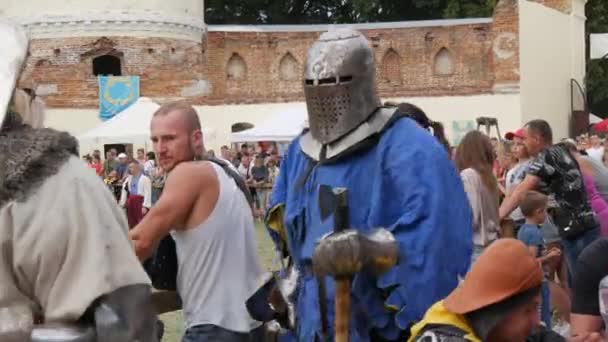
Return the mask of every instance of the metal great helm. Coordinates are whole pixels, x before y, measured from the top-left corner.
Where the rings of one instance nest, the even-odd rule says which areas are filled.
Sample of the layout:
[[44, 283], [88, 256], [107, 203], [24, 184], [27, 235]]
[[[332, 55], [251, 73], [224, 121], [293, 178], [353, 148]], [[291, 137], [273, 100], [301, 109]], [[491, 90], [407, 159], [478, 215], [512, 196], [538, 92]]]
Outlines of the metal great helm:
[[23, 28], [13, 23], [0, 18], [0, 35], [1, 39], [0, 56], [0, 128], [8, 111], [8, 107], [14, 91], [15, 85], [17, 81], [27, 54], [28, 46], [28, 38]]
[[309, 50], [304, 72], [304, 92], [308, 109], [310, 132], [313, 138], [323, 144], [327, 144], [336, 141], [357, 127], [374, 113], [380, 105], [380, 100], [377, 94], [375, 84], [375, 69], [373, 52], [367, 40], [360, 32], [350, 29], [335, 29], [322, 34]]

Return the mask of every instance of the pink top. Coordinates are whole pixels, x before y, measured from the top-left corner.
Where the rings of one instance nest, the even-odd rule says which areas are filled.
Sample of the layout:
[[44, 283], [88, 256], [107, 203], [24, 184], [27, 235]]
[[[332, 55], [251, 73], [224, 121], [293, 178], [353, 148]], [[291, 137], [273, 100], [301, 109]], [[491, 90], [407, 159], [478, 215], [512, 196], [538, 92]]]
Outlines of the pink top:
[[604, 236], [608, 236], [608, 204], [599, 194], [593, 182], [593, 178], [588, 175], [583, 175], [585, 187], [587, 194], [588, 200], [590, 203], [593, 211], [596, 215], [596, 217], [600, 225], [601, 235]]

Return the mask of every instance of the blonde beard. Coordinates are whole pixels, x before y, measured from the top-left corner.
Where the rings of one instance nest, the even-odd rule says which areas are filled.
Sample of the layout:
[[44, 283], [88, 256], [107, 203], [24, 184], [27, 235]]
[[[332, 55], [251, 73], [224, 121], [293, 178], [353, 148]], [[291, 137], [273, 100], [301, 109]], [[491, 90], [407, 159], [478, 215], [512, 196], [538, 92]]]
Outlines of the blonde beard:
[[41, 128], [44, 126], [45, 114], [45, 103], [38, 97], [33, 98], [28, 93], [21, 89], [16, 89], [13, 98], [13, 104], [12, 109], [21, 116], [24, 123], [34, 128]]

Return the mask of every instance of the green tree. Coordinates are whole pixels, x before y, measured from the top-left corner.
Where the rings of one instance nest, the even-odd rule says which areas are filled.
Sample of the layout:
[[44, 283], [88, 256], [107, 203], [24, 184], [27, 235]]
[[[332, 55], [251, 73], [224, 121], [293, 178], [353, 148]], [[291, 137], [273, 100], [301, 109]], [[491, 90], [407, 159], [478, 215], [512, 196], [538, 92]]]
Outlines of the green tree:
[[[586, 82], [588, 106], [590, 111], [595, 114], [602, 117], [608, 117], [608, 58], [601, 60], [589, 60], [587, 64], [587, 78]], [[604, 0], [591, 0], [586, 4], [587, 22], [586, 28], [587, 34], [594, 33], [608, 33], [608, 3]]]
[[454, 0], [449, 0], [442, 6], [443, 10], [443, 17], [448, 18], [480, 17], [488, 17], [492, 16], [493, 10], [496, 4], [497, 0], [470, 0], [466, 1]]
[[419, 20], [447, 18], [476, 17], [490, 17], [496, 0], [410, 0], [406, 1], [386, 0], [285, 0], [281, 1], [269, 0], [207, 0], [206, 5], [206, 21], [210, 24], [304, 24], [327, 23], [353, 23], [387, 21]]
[[327, 23], [332, 23], [332, 16], [343, 0], [283, 0], [279, 1], [269, 0], [208, 0], [205, 2], [206, 10], [206, 22], [210, 24], [304, 24]]

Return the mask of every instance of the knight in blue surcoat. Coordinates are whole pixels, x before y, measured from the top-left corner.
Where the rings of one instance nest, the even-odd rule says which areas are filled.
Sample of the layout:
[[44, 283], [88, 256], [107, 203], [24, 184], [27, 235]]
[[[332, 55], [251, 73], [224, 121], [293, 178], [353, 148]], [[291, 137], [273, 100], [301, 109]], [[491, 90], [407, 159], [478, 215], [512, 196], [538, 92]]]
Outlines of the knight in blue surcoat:
[[[472, 249], [471, 211], [459, 176], [445, 150], [435, 138], [396, 108], [383, 107], [376, 91], [374, 53], [365, 37], [359, 32], [349, 29], [336, 29], [322, 34], [308, 52], [304, 75], [304, 90], [308, 111], [309, 127], [291, 143], [281, 164], [279, 175], [272, 194], [271, 207], [266, 216], [266, 224], [277, 248], [299, 272], [294, 305], [297, 320], [291, 334], [293, 340], [306, 342], [319, 340], [322, 326], [318, 283], [312, 268], [312, 257], [318, 240], [333, 230], [333, 218], [322, 220], [318, 201], [320, 184], [348, 189], [349, 220], [351, 227], [365, 234], [380, 226], [391, 232], [399, 246], [399, 262], [386, 273], [376, 276], [363, 272], [355, 274], [351, 283], [350, 342], [381, 341], [404, 341], [410, 326], [421, 319], [424, 313], [432, 304], [448, 295], [468, 270]], [[333, 323], [335, 281], [326, 276], [325, 284], [326, 319]], [[333, 333], [330, 323], [329, 341]]]

